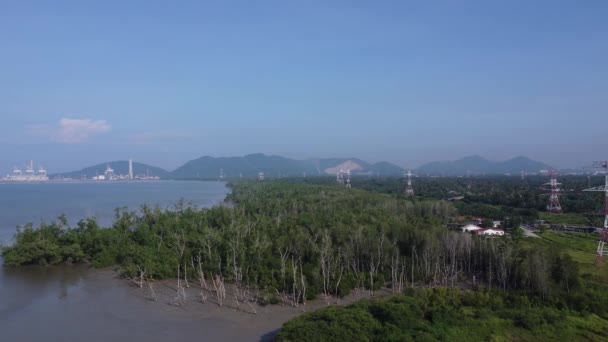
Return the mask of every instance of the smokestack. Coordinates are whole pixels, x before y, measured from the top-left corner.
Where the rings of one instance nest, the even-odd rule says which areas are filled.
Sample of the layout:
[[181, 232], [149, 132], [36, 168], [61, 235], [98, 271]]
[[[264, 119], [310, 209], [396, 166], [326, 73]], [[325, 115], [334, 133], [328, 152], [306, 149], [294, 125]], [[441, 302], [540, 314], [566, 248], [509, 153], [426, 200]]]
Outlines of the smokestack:
[[129, 179], [132, 180], [133, 180], [133, 162], [131, 157], [129, 160]]

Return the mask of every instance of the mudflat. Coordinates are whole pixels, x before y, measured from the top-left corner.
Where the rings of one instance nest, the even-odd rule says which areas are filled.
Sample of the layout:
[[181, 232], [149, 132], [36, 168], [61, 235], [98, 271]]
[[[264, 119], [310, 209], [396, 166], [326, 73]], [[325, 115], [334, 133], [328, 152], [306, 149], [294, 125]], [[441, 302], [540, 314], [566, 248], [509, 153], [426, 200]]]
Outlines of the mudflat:
[[[209, 292], [207, 303], [201, 301], [199, 284], [191, 284], [186, 290], [186, 303], [179, 306], [173, 305], [177, 287], [174, 279], [152, 283], [156, 299], [152, 299], [152, 290], [147, 286], [140, 288], [132, 281], [120, 278], [112, 269], [92, 269], [85, 265], [63, 266], [49, 267], [0, 267], [0, 332], [4, 341], [128, 341], [139, 340], [164, 342], [178, 339], [195, 339], [199, 341], [260, 341], [271, 340], [283, 323], [304, 312], [318, 309], [328, 305], [324, 300], [311, 301], [296, 308], [289, 303], [265, 306], [241, 303], [237, 306], [231, 295], [234, 289], [227, 285], [227, 298], [220, 307]], [[346, 304], [369, 295], [362, 294], [357, 297], [346, 298], [339, 303]]]

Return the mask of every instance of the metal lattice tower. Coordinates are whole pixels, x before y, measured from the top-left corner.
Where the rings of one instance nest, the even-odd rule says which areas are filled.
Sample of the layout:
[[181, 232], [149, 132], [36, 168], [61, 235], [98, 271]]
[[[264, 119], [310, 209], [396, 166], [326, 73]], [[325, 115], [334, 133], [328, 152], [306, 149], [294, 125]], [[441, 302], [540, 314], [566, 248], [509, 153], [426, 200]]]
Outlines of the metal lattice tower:
[[351, 188], [351, 172], [349, 168], [346, 172], [346, 188]]
[[558, 172], [554, 170], [549, 172], [550, 177], [550, 182], [543, 185], [550, 185], [549, 202], [547, 206], [547, 211], [551, 213], [563, 213], [559, 200], [560, 192], [559, 184], [560, 185], [562, 184], [557, 182], [557, 176]]
[[605, 185], [603, 186], [594, 187], [583, 190], [583, 191], [604, 192], [605, 194], [605, 202], [604, 215], [605, 217], [604, 222], [604, 226], [601, 232], [599, 241], [597, 249], [597, 257], [600, 261], [604, 256], [604, 248], [608, 239], [608, 161], [604, 161], [600, 162], [595, 162], [592, 167], [603, 168], [605, 172]]
[[222, 181], [224, 178], [223, 168], [220, 168], [219, 173], [219, 177]]
[[414, 196], [414, 191], [412, 185], [411, 177], [413, 174], [408, 170], [407, 174], [405, 174], [407, 177], [407, 185], [405, 191], [405, 195], [406, 197], [410, 197]]

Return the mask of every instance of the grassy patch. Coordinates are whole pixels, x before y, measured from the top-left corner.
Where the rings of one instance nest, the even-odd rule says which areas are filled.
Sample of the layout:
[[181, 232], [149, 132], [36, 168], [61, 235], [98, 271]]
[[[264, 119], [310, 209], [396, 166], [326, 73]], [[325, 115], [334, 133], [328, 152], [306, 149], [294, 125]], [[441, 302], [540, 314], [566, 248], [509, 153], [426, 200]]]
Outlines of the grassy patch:
[[575, 213], [569, 213], [559, 214], [543, 212], [539, 212], [539, 217], [547, 223], [550, 224], [559, 224], [574, 225], [583, 226], [590, 225], [590, 222], [584, 215]]
[[538, 234], [542, 239], [528, 239], [527, 243], [540, 244], [551, 246], [556, 246], [568, 254], [579, 264], [581, 275], [590, 274], [594, 280], [608, 284], [608, 266], [604, 265], [600, 268], [597, 267], [595, 260], [597, 247], [599, 236], [596, 234], [588, 234], [572, 232], [566, 232], [546, 231]]

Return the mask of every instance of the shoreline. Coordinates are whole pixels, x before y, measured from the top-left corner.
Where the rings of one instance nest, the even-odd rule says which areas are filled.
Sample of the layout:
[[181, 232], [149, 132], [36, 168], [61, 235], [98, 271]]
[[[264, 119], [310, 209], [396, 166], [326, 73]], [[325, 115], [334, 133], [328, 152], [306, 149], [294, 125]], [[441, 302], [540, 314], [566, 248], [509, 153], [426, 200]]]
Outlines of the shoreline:
[[[77, 340], [90, 335], [89, 342], [143, 340], [150, 342], [193, 338], [204, 341], [273, 341], [285, 322], [307, 313], [331, 306], [345, 306], [365, 299], [382, 298], [392, 295], [390, 290], [378, 290], [373, 297], [366, 291], [354, 293], [338, 301], [332, 297], [328, 306], [322, 295], [295, 308], [291, 303], [262, 305], [257, 303], [248, 304], [242, 300], [235, 301], [235, 285], [226, 285], [226, 298], [221, 307], [213, 297], [215, 292], [203, 290], [208, 296], [206, 304], [201, 301], [201, 289], [198, 283], [190, 282], [190, 288], [184, 288], [187, 298], [181, 305], [174, 305], [177, 294], [177, 279], [151, 281], [157, 300], [153, 300], [147, 283], [140, 289], [132, 279], [123, 277], [112, 267], [97, 269], [87, 264], [62, 265], [52, 266], [34, 266], [16, 267], [0, 266], [0, 283], [5, 285], [0, 290], [15, 294], [6, 301], [0, 301], [0, 329], [7, 340], [50, 341]], [[41, 322], [36, 329], [28, 329], [32, 321]]]
[[[168, 279], [150, 282], [151, 286], [146, 281], [140, 289], [135, 280], [122, 277], [114, 270], [109, 268], [99, 269], [90, 267], [86, 270], [95, 278], [103, 278], [107, 281], [115, 280], [122, 283], [128, 290], [129, 295], [145, 306], [168, 317], [175, 315], [188, 317], [195, 323], [210, 320], [218, 320], [230, 322], [242, 335], [247, 340], [272, 341], [280, 331], [284, 323], [304, 314], [333, 306], [345, 306], [356, 303], [362, 300], [379, 299], [394, 295], [389, 289], [385, 288], [375, 291], [373, 297], [367, 290], [355, 291], [347, 296], [339, 299], [331, 297], [326, 302], [323, 298], [323, 294], [319, 294], [316, 299], [294, 306], [290, 300], [284, 303], [263, 305], [245, 300], [243, 296], [237, 294], [247, 290], [242, 288], [238, 289], [234, 284], [226, 284], [226, 298], [221, 306], [218, 303], [214, 289], [210, 282], [208, 290], [202, 288], [195, 280], [189, 281], [189, 287], [182, 287], [186, 299], [177, 305], [178, 291], [176, 279]], [[201, 292], [206, 298], [206, 302], [202, 301]]]
[[107, 181], [103, 180], [86, 180], [76, 179], [74, 180], [59, 180], [37, 181], [14, 181], [0, 180], [0, 184], [17, 184], [21, 185], [26, 184], [37, 184], [35, 185], [44, 184], [102, 184], [125, 183], [152, 183], [164, 181], [175, 181], [171, 179], [155, 179], [143, 180], [145, 179], [137, 180], [111, 180]]

